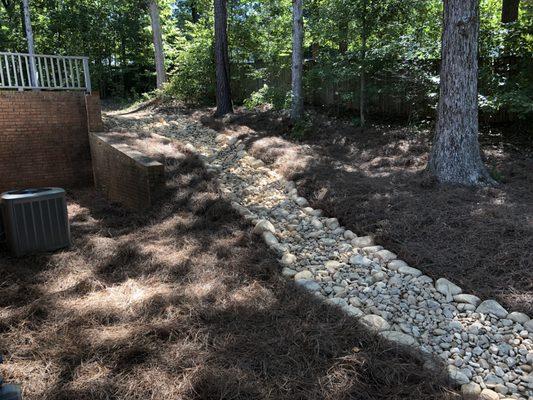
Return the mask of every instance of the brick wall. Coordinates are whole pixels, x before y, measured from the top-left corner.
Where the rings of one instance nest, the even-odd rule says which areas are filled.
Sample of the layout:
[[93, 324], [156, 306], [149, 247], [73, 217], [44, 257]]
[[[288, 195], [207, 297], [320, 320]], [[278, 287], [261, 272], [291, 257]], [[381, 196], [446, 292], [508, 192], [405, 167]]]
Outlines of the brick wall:
[[88, 119], [93, 126], [97, 126], [100, 115], [99, 101], [97, 96], [87, 96], [80, 92], [18, 92], [2, 91], [0, 96], [0, 191], [39, 186], [56, 186], [68, 188], [88, 185], [92, 183], [92, 173], [88, 132]]
[[133, 210], [144, 210], [150, 207], [156, 197], [164, 186], [164, 166], [160, 163], [147, 157], [123, 143], [118, 142], [113, 133], [90, 133], [91, 150], [93, 163], [94, 177], [96, 188], [100, 191], [110, 200]]
[[103, 122], [101, 115], [101, 106], [99, 94], [98, 92], [94, 92], [86, 97], [87, 119], [89, 132], [100, 132], [104, 130]]

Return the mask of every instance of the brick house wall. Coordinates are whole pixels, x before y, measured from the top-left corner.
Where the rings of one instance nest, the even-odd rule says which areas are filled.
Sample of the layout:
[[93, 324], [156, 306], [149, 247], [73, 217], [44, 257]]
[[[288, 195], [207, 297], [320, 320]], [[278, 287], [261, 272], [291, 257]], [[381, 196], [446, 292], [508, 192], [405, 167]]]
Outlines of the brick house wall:
[[83, 92], [54, 92], [34, 91], [18, 92], [2, 91], [0, 95], [0, 192], [13, 189], [42, 186], [56, 186], [69, 188], [89, 185], [93, 182], [88, 132], [89, 126], [101, 129], [101, 118], [98, 94], [86, 96]]

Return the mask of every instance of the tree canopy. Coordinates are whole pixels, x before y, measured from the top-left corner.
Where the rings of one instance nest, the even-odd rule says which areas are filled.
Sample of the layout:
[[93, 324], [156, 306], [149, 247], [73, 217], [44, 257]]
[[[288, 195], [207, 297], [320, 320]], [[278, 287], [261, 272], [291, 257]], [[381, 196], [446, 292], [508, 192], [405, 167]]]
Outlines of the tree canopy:
[[[307, 102], [341, 111], [358, 109], [361, 71], [365, 70], [369, 113], [381, 112], [385, 105], [388, 111], [412, 117], [432, 116], [436, 107], [442, 23], [442, 0], [405, 1], [393, 0], [309, 0], [304, 3], [304, 95]], [[104, 97], [133, 97], [154, 89], [156, 85], [153, 48], [148, 3], [144, 0], [32, 0], [31, 4], [36, 52], [43, 54], [88, 55], [91, 59], [94, 83]], [[292, 4], [291, 0], [228, 0], [228, 40], [232, 90], [235, 102], [253, 105], [267, 102], [284, 109], [290, 105], [290, 85]], [[533, 112], [533, 6], [530, 2], [520, 1], [517, 21], [502, 23], [502, 0], [481, 0], [479, 48], [480, 68], [480, 111], [496, 117], [502, 112], [510, 112], [524, 118]], [[166, 90], [174, 96], [189, 102], [215, 104], [214, 25], [213, 1], [204, 0], [160, 0], [161, 18], [169, 83]], [[26, 51], [20, 0], [0, 0], [0, 48], [5, 51]], [[364, 32], [366, 43], [365, 58], [361, 58]]]

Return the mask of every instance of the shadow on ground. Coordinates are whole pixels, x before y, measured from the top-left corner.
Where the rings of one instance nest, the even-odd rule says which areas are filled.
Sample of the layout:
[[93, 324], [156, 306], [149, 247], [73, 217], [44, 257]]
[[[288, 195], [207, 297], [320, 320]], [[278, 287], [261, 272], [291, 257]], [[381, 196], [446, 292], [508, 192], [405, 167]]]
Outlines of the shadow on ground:
[[533, 176], [533, 142], [523, 126], [504, 131], [493, 128], [483, 128], [480, 138], [488, 167], [501, 182], [498, 187], [474, 189], [438, 185], [424, 174], [432, 130], [393, 126], [375, 126], [363, 131], [341, 120], [312, 113], [312, 124], [304, 140], [296, 140], [290, 136], [290, 121], [279, 112], [239, 110], [234, 117], [225, 121], [213, 119], [209, 110], [191, 114], [206, 126], [233, 135], [238, 134], [248, 142], [248, 149], [287, 177], [296, 181], [299, 193], [309, 199], [313, 207], [322, 209], [330, 216], [338, 217], [341, 223], [359, 235], [375, 235], [377, 243], [396, 253], [409, 263], [435, 278], [445, 277], [461, 286], [464, 291], [485, 298], [495, 298], [509, 309], [533, 314]]
[[23, 383], [25, 399], [267, 399], [445, 399], [454, 397], [441, 374], [424, 371], [421, 358], [400, 349], [392, 348], [367, 335], [353, 318], [349, 318], [335, 308], [318, 302], [314, 297], [281, 278], [277, 261], [262, 242], [258, 241], [221, 196], [215, 180], [203, 169], [199, 160], [176, 145], [172, 145], [177, 156], [173, 159], [171, 151], [162, 158], [167, 167], [167, 190], [152, 211], [144, 214], [133, 214], [107, 202], [90, 189], [70, 193], [69, 210], [72, 225], [73, 245], [71, 249], [52, 254], [15, 259], [0, 249], [0, 349], [7, 357], [1, 371], [7, 381]]

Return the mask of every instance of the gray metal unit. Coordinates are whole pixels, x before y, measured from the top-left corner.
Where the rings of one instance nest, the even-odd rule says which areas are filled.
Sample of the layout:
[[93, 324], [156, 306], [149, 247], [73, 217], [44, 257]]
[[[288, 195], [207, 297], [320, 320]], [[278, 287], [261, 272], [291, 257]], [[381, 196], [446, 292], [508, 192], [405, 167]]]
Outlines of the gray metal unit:
[[14, 191], [3, 193], [0, 198], [6, 237], [10, 248], [16, 256], [45, 251], [51, 251], [70, 246], [70, 233], [65, 195], [65, 190], [58, 188], [39, 188]]

